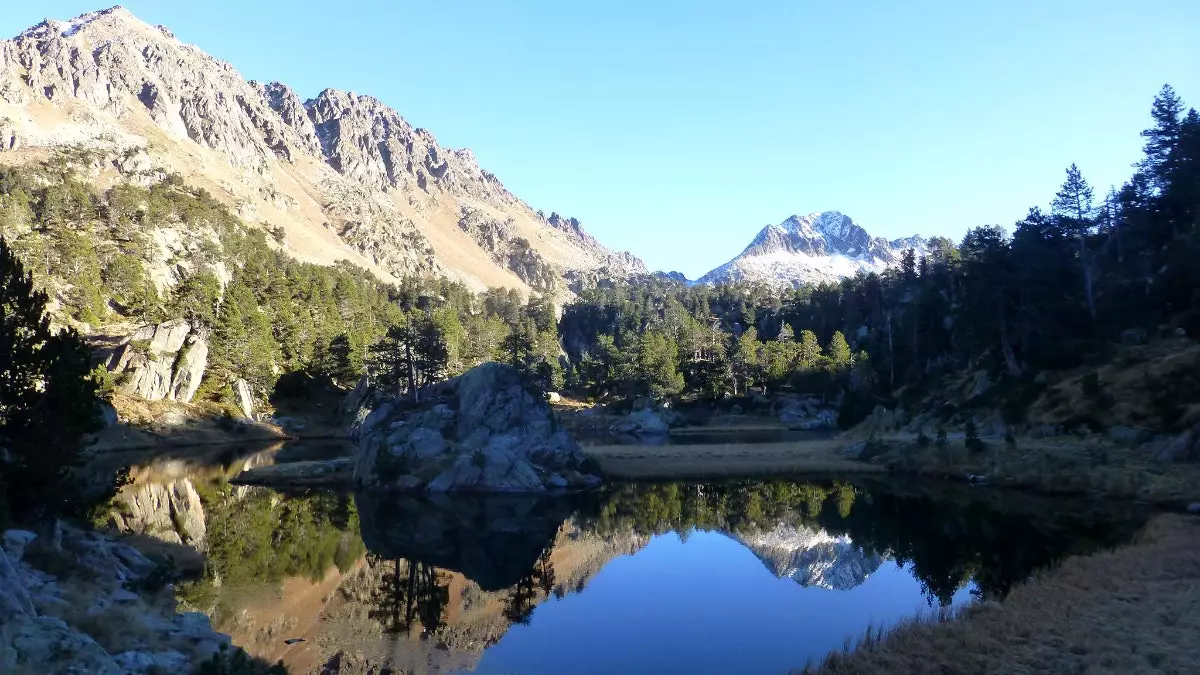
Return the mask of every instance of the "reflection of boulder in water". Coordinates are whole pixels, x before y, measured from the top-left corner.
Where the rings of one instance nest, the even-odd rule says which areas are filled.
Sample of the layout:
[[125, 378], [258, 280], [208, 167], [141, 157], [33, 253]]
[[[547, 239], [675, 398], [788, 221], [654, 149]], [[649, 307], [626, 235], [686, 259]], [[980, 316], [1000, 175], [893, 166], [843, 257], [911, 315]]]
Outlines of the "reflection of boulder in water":
[[835, 536], [825, 531], [793, 526], [781, 523], [769, 531], [752, 534], [739, 534], [734, 537], [749, 549], [777, 576], [791, 578], [801, 585], [836, 590], [848, 590], [861, 584], [878, 569], [883, 560], [879, 555], [866, 553], [861, 547], [855, 545], [848, 536]]
[[500, 590], [514, 585], [533, 569], [543, 551], [552, 544], [559, 529], [578, 506], [579, 500], [571, 497], [529, 494], [479, 495], [420, 495], [364, 491], [356, 493], [362, 538], [370, 552], [385, 558], [404, 558], [461, 573], [487, 591]]

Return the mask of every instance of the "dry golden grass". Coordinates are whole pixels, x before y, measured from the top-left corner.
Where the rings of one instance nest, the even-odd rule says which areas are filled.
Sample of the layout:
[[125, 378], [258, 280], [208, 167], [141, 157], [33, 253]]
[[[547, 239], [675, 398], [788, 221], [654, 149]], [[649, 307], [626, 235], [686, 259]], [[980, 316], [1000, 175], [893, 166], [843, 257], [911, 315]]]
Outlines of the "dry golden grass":
[[1044, 572], [1014, 590], [1003, 603], [989, 602], [970, 607], [948, 622], [914, 621], [900, 627], [880, 639], [865, 639], [854, 652], [832, 654], [823, 664], [807, 672], [835, 675], [878, 673], [934, 673], [948, 675], [963, 673], [1088, 673], [1101, 674], [1160, 673], [1197, 673], [1200, 663], [1200, 543], [1200, 518], [1171, 514], [1152, 519], [1133, 545], [1112, 551], [1070, 559], [1058, 568]]
[[[1171, 339], [1138, 346], [1121, 346], [1107, 363], [1097, 368], [1085, 367], [1053, 375], [1045, 391], [1033, 404], [1029, 412], [1029, 421], [1034, 424], [1059, 424], [1066, 420], [1091, 416], [1098, 418], [1107, 426], [1127, 425], [1152, 428], [1183, 427], [1200, 421], [1200, 403], [1191, 403], [1196, 397], [1200, 370], [1200, 345], [1188, 339]], [[1095, 373], [1109, 404], [1098, 411], [1094, 401], [1085, 394], [1083, 380], [1090, 373]], [[1179, 405], [1180, 411], [1177, 419], [1165, 420], [1162, 404]]]
[[585, 453], [597, 461], [606, 475], [616, 478], [637, 479], [670, 479], [748, 477], [778, 474], [880, 473], [886, 471], [884, 466], [845, 459], [837, 453], [847, 443], [831, 440], [758, 444], [733, 443], [727, 444], [679, 444], [659, 446], [619, 445], [584, 447]]
[[1134, 499], [1173, 505], [1195, 500], [1200, 492], [1200, 464], [1163, 464], [1156, 462], [1143, 451], [1118, 445], [1103, 439], [1085, 439], [1066, 437], [1042, 439], [1018, 438], [1015, 447], [993, 440], [986, 441], [987, 450], [977, 453], [967, 452], [961, 440], [951, 440], [945, 450], [934, 446], [917, 448], [912, 440], [883, 437], [882, 442], [893, 447], [881, 459], [892, 471], [930, 476], [960, 478], [967, 474], [986, 475], [992, 484], [1033, 489], [1047, 494], [1074, 495], [1083, 494], [1121, 499]]

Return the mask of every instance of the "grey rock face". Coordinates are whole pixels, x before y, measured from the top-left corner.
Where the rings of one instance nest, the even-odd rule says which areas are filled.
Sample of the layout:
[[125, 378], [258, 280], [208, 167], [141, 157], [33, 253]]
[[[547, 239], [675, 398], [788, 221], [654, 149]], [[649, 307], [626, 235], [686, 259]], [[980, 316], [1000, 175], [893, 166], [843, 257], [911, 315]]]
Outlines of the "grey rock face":
[[129, 487], [116, 498], [123, 506], [117, 525], [122, 531], [143, 534], [172, 543], [189, 545], [199, 549], [203, 548], [207, 532], [205, 515], [202, 503], [190, 479], [183, 478], [166, 484], [150, 483]]
[[597, 479], [578, 472], [584, 458], [577, 443], [562, 429], [557, 428], [547, 402], [526, 389], [519, 374], [509, 366], [487, 362], [434, 388], [435, 398], [416, 408], [375, 395], [363, 395], [358, 411], [349, 415], [353, 421], [351, 431], [358, 444], [354, 476], [359, 485], [412, 489], [418, 487], [434, 492], [465, 491], [492, 492], [537, 492], [552, 488], [593, 486]]
[[[58, 578], [11, 556], [0, 548], [0, 672], [82, 675], [120, 675], [166, 672], [191, 672], [202, 654], [196, 647], [208, 643], [229, 645], [229, 637], [213, 631], [206, 617], [178, 616], [160, 603], [143, 599], [131, 586], [158, 568], [128, 546], [114, 541], [99, 534], [64, 525], [58, 528], [56, 558], [78, 572]], [[92, 617], [94, 624], [108, 629], [103, 647], [75, 620], [82, 611]], [[28, 539], [23, 533], [9, 530], [3, 540]], [[132, 625], [112, 626], [113, 621], [127, 622]]]
[[789, 402], [780, 413], [780, 422], [789, 429], [811, 431], [829, 429], [835, 429], [837, 425], [837, 411], [820, 407], [821, 403], [816, 399], [806, 399]]
[[235, 380], [232, 386], [235, 401], [245, 418], [249, 419], [253, 419], [253, 397], [248, 384], [245, 380], [240, 378]]
[[1194, 428], [1183, 432], [1175, 438], [1166, 442], [1155, 450], [1155, 460], [1161, 463], [1174, 463], [1200, 460], [1200, 424], [1197, 424]]
[[207, 365], [208, 347], [206, 339], [192, 330], [188, 323], [182, 320], [173, 320], [161, 324], [145, 326], [134, 331], [113, 352], [106, 363], [108, 370], [124, 380], [122, 391], [151, 401], [166, 400], [190, 402], [199, 387]]
[[633, 412], [628, 417], [613, 424], [610, 430], [614, 433], [619, 435], [650, 436], [668, 434], [670, 427], [669, 423], [659, 414], [655, 411], [647, 408]]

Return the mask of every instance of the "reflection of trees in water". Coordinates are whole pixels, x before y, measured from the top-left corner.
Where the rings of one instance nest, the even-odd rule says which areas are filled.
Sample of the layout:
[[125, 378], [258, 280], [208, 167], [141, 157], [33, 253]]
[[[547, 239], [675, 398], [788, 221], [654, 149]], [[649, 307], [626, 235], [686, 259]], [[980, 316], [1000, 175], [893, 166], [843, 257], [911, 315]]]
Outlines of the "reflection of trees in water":
[[555, 587], [555, 571], [550, 562], [553, 546], [548, 546], [540, 554], [534, 567], [509, 590], [505, 599], [504, 617], [515, 623], [527, 624], [540, 599], [548, 597]]
[[178, 597], [197, 607], [208, 607], [214, 602], [220, 586], [233, 587], [262, 583], [277, 583], [288, 577], [300, 576], [318, 583], [333, 567], [345, 574], [366, 550], [359, 535], [358, 516], [353, 502], [348, 496], [325, 492], [286, 496], [260, 487], [236, 492], [224, 480], [197, 484], [207, 525], [204, 573], [200, 579], [180, 583], [177, 589]]
[[407, 633], [412, 634], [420, 627], [426, 636], [433, 634], [443, 625], [445, 612], [449, 599], [449, 581], [444, 573], [425, 563], [400, 558], [388, 560], [371, 555], [368, 560], [372, 568], [382, 567], [387, 570], [381, 575], [379, 585], [372, 594], [373, 607], [368, 613], [371, 618], [379, 622], [385, 632], [395, 634]]
[[847, 535], [867, 552], [890, 557], [900, 564], [908, 564], [931, 603], [948, 604], [953, 595], [973, 579], [984, 597], [1001, 597], [1037, 569], [1055, 563], [1063, 557], [1121, 543], [1141, 523], [1131, 518], [1100, 519], [1055, 512], [1059, 504], [1046, 500], [1010, 513], [973, 499], [950, 501], [933, 494], [899, 495], [879, 486], [866, 490], [844, 482], [815, 483], [738, 481], [722, 483], [624, 485], [612, 490], [607, 501], [591, 514], [580, 514], [586, 528], [605, 534], [631, 530], [644, 534], [658, 534], [673, 530], [683, 534], [692, 529], [747, 533], [767, 531], [781, 524], [824, 530], [835, 535]]

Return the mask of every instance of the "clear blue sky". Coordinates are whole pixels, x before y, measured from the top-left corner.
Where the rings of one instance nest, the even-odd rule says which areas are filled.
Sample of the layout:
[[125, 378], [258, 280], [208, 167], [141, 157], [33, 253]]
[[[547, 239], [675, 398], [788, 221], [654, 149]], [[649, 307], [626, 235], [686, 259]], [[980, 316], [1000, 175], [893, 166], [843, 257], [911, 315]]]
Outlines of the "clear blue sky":
[[[536, 208], [577, 216], [602, 242], [640, 254], [652, 268], [677, 269], [693, 277], [737, 254], [759, 228], [794, 213], [840, 209], [876, 235], [941, 234], [958, 239], [969, 226], [994, 223], [1008, 227], [1032, 205], [1049, 203], [1068, 163], [1075, 161], [1099, 192], [1126, 179], [1138, 155], [1152, 97], [1164, 82], [1171, 82], [1187, 102], [1200, 108], [1200, 3], [1195, 0], [943, 2], [752, 0], [717, 2], [705, 0], [480, 0], [198, 1], [128, 0], [126, 6], [145, 21], [168, 25], [180, 38], [232, 63], [246, 78], [284, 81], [308, 98], [327, 86], [375, 95], [449, 146], [473, 148], [483, 166]], [[63, 19], [100, 7], [82, 0], [7, 1], [0, 17], [0, 34], [12, 35], [47, 16]]]

